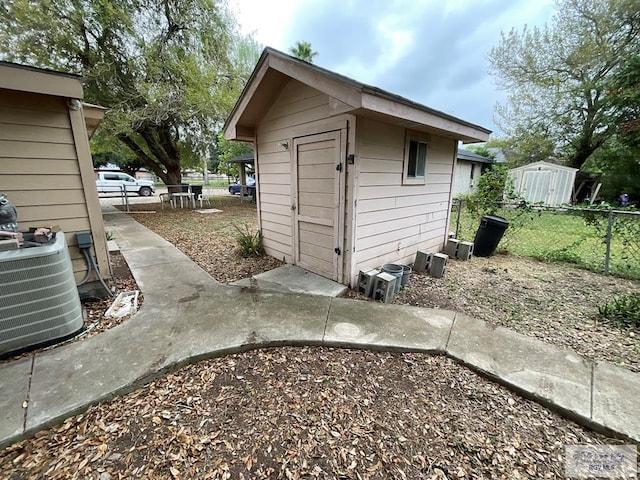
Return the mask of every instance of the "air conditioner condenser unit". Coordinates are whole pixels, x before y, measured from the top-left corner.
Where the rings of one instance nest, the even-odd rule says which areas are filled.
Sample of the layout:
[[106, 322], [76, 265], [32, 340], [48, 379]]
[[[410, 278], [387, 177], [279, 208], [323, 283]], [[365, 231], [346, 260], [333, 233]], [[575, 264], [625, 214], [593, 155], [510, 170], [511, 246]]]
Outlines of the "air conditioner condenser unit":
[[82, 309], [74, 277], [72, 264], [63, 232], [58, 232], [54, 243], [35, 247], [0, 252], [0, 355], [4, 356], [10, 352], [45, 343], [49, 343], [71, 335], [83, 327]]

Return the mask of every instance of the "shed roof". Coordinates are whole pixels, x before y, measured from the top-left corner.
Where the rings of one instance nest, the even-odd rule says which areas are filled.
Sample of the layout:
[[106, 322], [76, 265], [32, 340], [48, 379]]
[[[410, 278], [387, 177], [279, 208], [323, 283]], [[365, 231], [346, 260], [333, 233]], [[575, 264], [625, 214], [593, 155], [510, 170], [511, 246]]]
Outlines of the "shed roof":
[[464, 149], [458, 149], [458, 152], [457, 156], [458, 160], [462, 160], [481, 163], [487, 163], [489, 164], [494, 163], [492, 159], [482, 156], [474, 152]]
[[255, 152], [251, 151], [232, 158], [227, 161], [230, 163], [242, 163], [253, 164], [254, 162], [254, 153]]
[[469, 143], [487, 141], [491, 131], [482, 127], [373, 86], [367, 85], [331, 71], [293, 57], [274, 49], [267, 47], [263, 52], [250, 78], [225, 125], [224, 132], [228, 139], [251, 141], [255, 140], [255, 127], [287, 81], [292, 78], [329, 95], [331, 103], [337, 113], [350, 113], [373, 117], [411, 129], [437, 133]]
[[56, 71], [43, 69], [9, 62], [0, 61], [0, 88], [4, 89], [57, 96], [76, 99], [83, 99], [83, 94], [81, 76]]
[[562, 170], [576, 172], [580, 169], [578, 169], [544, 161], [538, 161], [511, 169], [509, 170], [513, 172], [528, 170], [538, 170], [551, 169]]

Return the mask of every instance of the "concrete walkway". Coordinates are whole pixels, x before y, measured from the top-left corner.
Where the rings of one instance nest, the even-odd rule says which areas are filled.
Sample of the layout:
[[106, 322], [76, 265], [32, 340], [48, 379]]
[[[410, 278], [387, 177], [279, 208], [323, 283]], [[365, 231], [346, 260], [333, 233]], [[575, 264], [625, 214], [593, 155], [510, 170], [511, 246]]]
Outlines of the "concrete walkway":
[[640, 396], [640, 375], [603, 362], [591, 362], [572, 352], [454, 312], [356, 301], [348, 299], [259, 291], [253, 287], [235, 287], [219, 284], [176, 248], [129, 217], [106, 206], [105, 222], [117, 241], [145, 298], [144, 307], [127, 322], [91, 338], [42, 352], [28, 358], [0, 365], [0, 448], [84, 410], [91, 405], [138, 388], [168, 371], [205, 358], [264, 346], [285, 345], [320, 345], [445, 354], [539, 402], [585, 425], [640, 442], [640, 414], [637, 407]]

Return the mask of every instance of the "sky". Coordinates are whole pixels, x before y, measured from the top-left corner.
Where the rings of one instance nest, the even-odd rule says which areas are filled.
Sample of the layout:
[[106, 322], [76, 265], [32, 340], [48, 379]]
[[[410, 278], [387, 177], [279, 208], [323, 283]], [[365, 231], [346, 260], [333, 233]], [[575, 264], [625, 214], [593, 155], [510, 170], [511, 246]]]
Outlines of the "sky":
[[286, 53], [298, 41], [307, 41], [318, 54], [314, 59], [315, 64], [364, 83], [378, 87], [490, 129], [500, 137], [500, 131], [494, 120], [495, 103], [505, 101], [506, 93], [498, 89], [494, 78], [489, 73], [488, 55], [492, 47], [500, 42], [500, 33], [529, 26], [541, 26], [554, 15], [554, 0], [230, 0], [230, 7], [236, 14], [242, 33], [251, 35], [264, 46], [270, 46]]

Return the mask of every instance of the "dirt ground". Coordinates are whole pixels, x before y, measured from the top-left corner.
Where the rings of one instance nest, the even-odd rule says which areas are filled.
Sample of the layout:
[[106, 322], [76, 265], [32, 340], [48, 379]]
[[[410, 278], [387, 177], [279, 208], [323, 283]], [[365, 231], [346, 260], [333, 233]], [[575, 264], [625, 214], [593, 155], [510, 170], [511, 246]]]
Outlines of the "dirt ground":
[[[311, 347], [284, 347], [235, 354], [190, 365], [130, 394], [102, 404], [0, 452], [0, 479], [200, 479], [319, 478], [369, 479], [564, 478], [564, 445], [622, 443], [581, 427], [443, 357]], [[595, 307], [614, 294], [638, 289], [639, 283], [603, 276], [564, 265], [543, 263], [508, 255], [462, 262], [451, 261], [442, 280], [414, 273], [408, 286], [397, 296], [395, 303], [452, 309], [561, 345], [570, 346], [586, 356], [614, 361], [638, 372], [638, 332], [620, 330], [596, 320]], [[224, 213], [204, 215], [186, 210], [132, 216], [173, 243], [221, 282], [228, 282], [278, 266], [282, 262], [267, 257], [242, 259], [235, 254], [235, 225], [255, 225], [255, 207], [222, 197], [213, 205]], [[127, 269], [119, 267], [120, 282], [131, 287]], [[96, 319], [107, 306], [97, 304], [89, 310]]]

